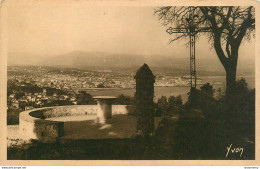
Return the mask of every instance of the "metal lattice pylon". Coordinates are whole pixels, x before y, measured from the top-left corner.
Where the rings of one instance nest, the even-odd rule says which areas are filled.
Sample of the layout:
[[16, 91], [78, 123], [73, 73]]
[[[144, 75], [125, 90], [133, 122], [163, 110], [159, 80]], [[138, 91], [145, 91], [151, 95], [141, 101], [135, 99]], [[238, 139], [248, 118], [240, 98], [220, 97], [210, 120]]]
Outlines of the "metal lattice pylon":
[[190, 84], [191, 88], [196, 88], [196, 81], [197, 79], [196, 74], [196, 70], [195, 53], [195, 44], [196, 34], [200, 32], [210, 32], [209, 29], [210, 28], [196, 28], [192, 26], [187, 27], [189, 28], [174, 28], [170, 27], [165, 31], [170, 34], [170, 35], [174, 33], [187, 33], [190, 37]]

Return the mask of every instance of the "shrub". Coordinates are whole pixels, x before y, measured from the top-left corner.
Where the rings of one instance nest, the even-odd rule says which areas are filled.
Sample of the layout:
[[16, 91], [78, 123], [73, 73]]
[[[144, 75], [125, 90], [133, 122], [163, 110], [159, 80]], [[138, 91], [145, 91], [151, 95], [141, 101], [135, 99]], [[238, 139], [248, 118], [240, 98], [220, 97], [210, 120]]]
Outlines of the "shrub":
[[79, 94], [76, 95], [76, 98], [78, 105], [90, 105], [95, 103], [94, 99], [92, 97], [89, 93], [86, 93], [86, 91], [80, 91]]
[[118, 96], [113, 103], [113, 104], [117, 105], [115, 104], [122, 105], [134, 105], [135, 101], [134, 97], [123, 95], [125, 94], [122, 94]]
[[167, 116], [171, 116], [182, 113], [183, 111], [184, 106], [182, 102], [181, 96], [180, 95], [176, 97], [174, 96], [170, 96], [167, 100], [166, 96], [161, 96], [163, 97], [159, 98], [155, 106], [156, 106], [156, 116], [161, 116], [159, 115]]

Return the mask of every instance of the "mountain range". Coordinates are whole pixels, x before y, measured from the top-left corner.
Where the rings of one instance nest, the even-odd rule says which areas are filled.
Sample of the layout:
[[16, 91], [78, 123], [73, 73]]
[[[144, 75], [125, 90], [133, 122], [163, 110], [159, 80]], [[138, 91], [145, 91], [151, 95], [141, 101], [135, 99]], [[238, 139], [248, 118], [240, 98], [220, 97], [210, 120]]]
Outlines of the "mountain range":
[[[151, 67], [160, 68], [169, 68], [181, 70], [189, 70], [190, 66], [189, 58], [185, 57], [175, 56], [160, 56], [156, 55], [147, 57], [148, 56], [139, 55], [113, 54], [98, 52], [73, 51], [73, 52], [60, 55], [39, 55], [24, 53], [8, 53], [8, 66], [24, 66], [28, 65], [41, 66], [58, 66], [78, 68], [101, 69], [126, 69], [143, 65], [145, 63]], [[219, 73], [224, 73], [224, 70], [222, 66], [216, 58], [215, 60], [211, 59], [196, 59], [196, 65], [197, 71], [207, 71]], [[244, 73], [242, 74], [254, 73], [254, 68], [255, 66], [253, 61], [250, 62], [242, 60], [238, 65], [239, 69], [239, 72]]]

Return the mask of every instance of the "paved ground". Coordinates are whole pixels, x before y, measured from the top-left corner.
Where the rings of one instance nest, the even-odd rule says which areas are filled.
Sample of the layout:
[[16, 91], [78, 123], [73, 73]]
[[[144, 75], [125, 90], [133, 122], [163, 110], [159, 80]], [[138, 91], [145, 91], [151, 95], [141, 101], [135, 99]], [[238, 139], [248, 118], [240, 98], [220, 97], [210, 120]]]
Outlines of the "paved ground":
[[[136, 133], [136, 127], [137, 121], [136, 117], [127, 115], [115, 115], [110, 119], [108, 119], [107, 124], [99, 124], [95, 122], [96, 116], [94, 115], [82, 115], [80, 116], [70, 116], [64, 117], [48, 118], [48, 120], [59, 121], [64, 121], [64, 136], [59, 139], [61, 140], [66, 139], [64, 140], [70, 139], [74, 140], [79, 139], [108, 139], [125, 138], [129, 138]], [[7, 135], [8, 143], [8, 147], [14, 146], [18, 146], [22, 145], [27, 142], [21, 138], [19, 131], [19, 125], [8, 125], [8, 137]]]
[[136, 126], [137, 122], [136, 117], [127, 115], [115, 115], [111, 117], [113, 118], [108, 119], [106, 124], [100, 124], [95, 122], [96, 116], [97, 115], [81, 115], [79, 116], [70, 116], [64, 117], [48, 118], [48, 120], [59, 121], [64, 121], [64, 136], [60, 138], [63, 139], [96, 139], [117, 138], [130, 138], [136, 131]]
[[95, 122], [96, 116], [94, 117], [90, 117], [74, 116], [72, 121], [65, 121], [64, 128], [64, 137], [60, 138], [62, 139], [96, 139], [117, 138], [130, 138], [136, 131], [136, 126], [137, 122], [136, 117], [132, 116], [124, 115], [114, 115], [110, 120], [109, 118], [106, 124], [100, 124]]

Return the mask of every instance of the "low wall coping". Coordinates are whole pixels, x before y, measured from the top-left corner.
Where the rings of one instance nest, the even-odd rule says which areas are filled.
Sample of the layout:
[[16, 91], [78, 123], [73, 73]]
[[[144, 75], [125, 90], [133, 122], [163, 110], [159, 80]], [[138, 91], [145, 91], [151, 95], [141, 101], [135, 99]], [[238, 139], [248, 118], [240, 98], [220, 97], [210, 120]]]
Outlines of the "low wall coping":
[[[57, 121], [53, 121], [45, 119], [43, 119], [30, 115], [30, 113], [38, 111], [50, 110], [62, 108], [77, 108], [89, 106], [98, 106], [96, 105], [71, 105], [67, 106], [59, 106], [45, 107], [33, 109], [27, 110], [20, 113], [19, 118], [20, 119], [21, 119], [28, 122], [47, 123], [51, 124], [58, 123]], [[131, 105], [120, 105], [123, 106], [133, 106]], [[111, 105], [114, 106], [120, 106], [118, 105]]]

